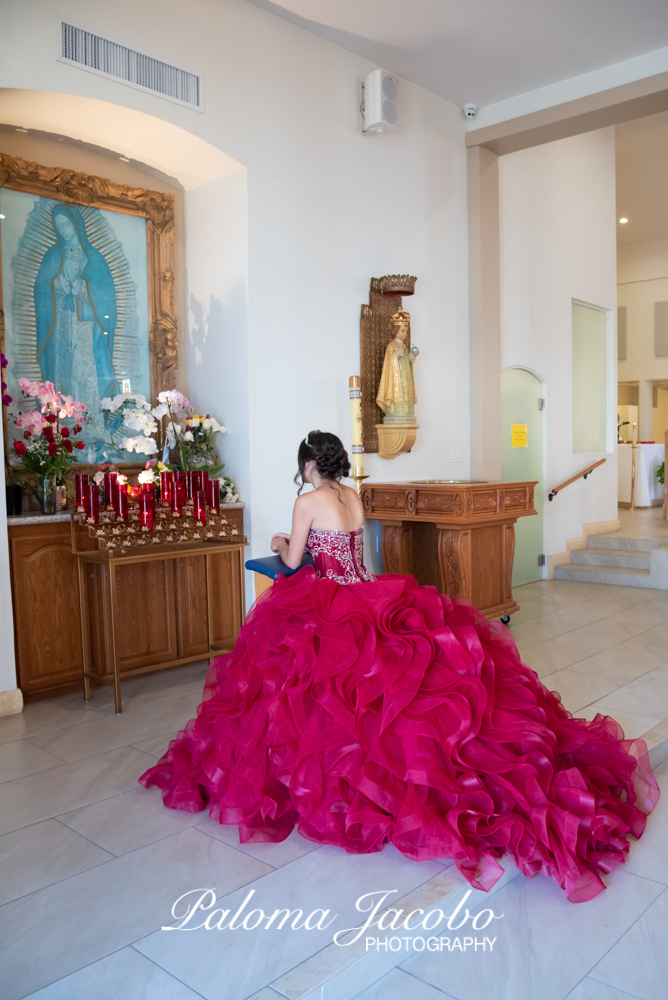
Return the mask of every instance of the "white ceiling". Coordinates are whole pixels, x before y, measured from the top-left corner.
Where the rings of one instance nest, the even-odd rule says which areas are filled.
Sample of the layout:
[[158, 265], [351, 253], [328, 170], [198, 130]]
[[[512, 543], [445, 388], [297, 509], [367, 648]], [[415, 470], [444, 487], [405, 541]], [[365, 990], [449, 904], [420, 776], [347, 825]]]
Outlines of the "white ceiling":
[[482, 106], [668, 46], [668, 0], [282, 0], [281, 4], [266, 0], [249, 0], [257, 6], [297, 24], [459, 105], [472, 102]]
[[636, 120], [617, 126], [616, 140], [617, 218], [628, 217], [628, 224], [617, 224], [618, 244], [623, 245], [668, 239], [668, 111], [659, 114]]

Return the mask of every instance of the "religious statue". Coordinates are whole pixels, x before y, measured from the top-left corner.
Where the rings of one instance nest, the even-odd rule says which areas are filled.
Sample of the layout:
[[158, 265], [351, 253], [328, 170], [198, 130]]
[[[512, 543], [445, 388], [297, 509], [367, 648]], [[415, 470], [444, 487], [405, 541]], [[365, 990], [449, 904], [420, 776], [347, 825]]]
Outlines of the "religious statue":
[[384, 413], [383, 424], [416, 424], [414, 407], [417, 400], [414, 381], [413, 366], [419, 351], [415, 346], [408, 351], [405, 343], [409, 333], [410, 313], [400, 310], [392, 315], [394, 339], [387, 345], [376, 401]]

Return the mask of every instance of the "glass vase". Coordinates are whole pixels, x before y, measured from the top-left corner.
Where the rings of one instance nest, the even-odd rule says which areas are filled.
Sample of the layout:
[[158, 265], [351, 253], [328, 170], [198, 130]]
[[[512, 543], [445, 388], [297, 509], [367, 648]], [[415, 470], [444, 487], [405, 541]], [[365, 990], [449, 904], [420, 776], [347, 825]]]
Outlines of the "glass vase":
[[52, 514], [56, 513], [56, 482], [55, 477], [47, 476], [41, 479], [40, 484], [40, 488], [42, 508], [44, 514]]

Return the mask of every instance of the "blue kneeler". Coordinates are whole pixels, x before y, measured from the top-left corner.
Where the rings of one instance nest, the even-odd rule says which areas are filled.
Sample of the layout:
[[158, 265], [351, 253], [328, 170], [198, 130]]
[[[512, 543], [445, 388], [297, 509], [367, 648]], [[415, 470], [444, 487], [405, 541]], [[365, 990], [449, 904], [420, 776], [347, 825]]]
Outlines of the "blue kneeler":
[[306, 567], [315, 565], [313, 557], [310, 553], [305, 552], [300, 566], [295, 569], [289, 568], [278, 555], [257, 559], [251, 559], [245, 562], [246, 569], [267, 577], [273, 580], [279, 575], [290, 576]]

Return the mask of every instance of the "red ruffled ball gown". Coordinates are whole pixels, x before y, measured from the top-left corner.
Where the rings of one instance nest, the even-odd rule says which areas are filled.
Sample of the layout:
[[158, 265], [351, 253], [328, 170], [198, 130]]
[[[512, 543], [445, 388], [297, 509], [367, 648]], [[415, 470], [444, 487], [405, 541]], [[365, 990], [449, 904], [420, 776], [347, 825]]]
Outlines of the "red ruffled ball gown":
[[208, 806], [210, 817], [239, 827], [240, 842], [282, 841], [296, 825], [305, 838], [356, 853], [376, 852], [389, 842], [411, 860], [450, 858], [474, 888], [489, 889], [503, 873], [497, 859], [509, 854], [524, 875], [551, 874], [573, 902], [587, 901], [605, 888], [599, 874], [612, 871], [629, 850], [628, 833], [639, 838], [659, 794], [643, 740], [626, 740], [616, 721], [598, 714], [592, 722], [574, 718], [521, 660], [509, 631], [498, 622], [490, 623], [466, 601], [440, 595], [433, 586], [419, 586], [413, 577], [387, 574], [375, 580], [363, 567], [361, 529], [355, 533], [312, 530], [308, 542], [316, 565], [277, 580], [252, 606], [233, 651], [211, 662], [198, 714], [170, 744], [166, 755], [139, 779], [144, 786], [159, 785], [167, 806], [195, 813]]

